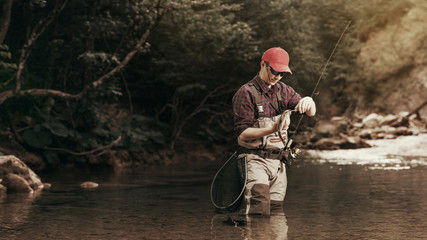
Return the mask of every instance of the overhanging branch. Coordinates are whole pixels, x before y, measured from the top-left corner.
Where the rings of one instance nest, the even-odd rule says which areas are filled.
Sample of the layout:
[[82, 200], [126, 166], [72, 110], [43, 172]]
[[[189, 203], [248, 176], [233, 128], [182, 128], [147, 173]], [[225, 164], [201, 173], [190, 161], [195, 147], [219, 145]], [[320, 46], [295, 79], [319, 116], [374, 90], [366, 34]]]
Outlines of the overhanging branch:
[[83, 156], [87, 155], [94, 154], [97, 152], [106, 151], [104, 150], [110, 149], [121, 141], [122, 137], [120, 135], [118, 138], [111, 143], [105, 146], [100, 147], [89, 151], [83, 152], [73, 152], [66, 149], [58, 148], [53, 148], [45, 147], [44, 150], [55, 151], [61, 152], [76, 156]]
[[168, 12], [169, 8], [160, 9], [159, 6], [160, 0], [155, 7], [156, 14], [154, 22], [148, 27], [137, 43], [118, 65], [82, 90], [80, 93], [74, 94], [66, 93], [58, 90], [46, 89], [35, 89], [21, 90], [21, 76], [27, 60], [29, 56], [31, 47], [47, 26], [47, 24], [51, 22], [56, 14], [60, 12], [68, 1], [69, 0], [65, 0], [63, 4], [58, 9], [53, 11], [45, 20], [40, 22], [33, 32], [28, 42], [24, 45], [16, 77], [17, 81], [16, 86], [14, 91], [5, 91], [0, 93], [0, 105], [9, 98], [28, 96], [41, 96], [45, 97], [49, 96], [66, 100], [76, 100], [80, 99], [92, 90], [100, 86], [107, 80], [124, 68], [147, 41], [147, 40], [155, 26], [160, 22], [164, 15]]
[[133, 49], [133, 50], [128, 53], [120, 64], [118, 65], [109, 72], [102, 76], [84, 89], [83, 91], [78, 94], [78, 98], [83, 96], [91, 90], [103, 84], [106, 80], [110, 78], [126, 66], [143, 45], [147, 42], [147, 40], [150, 35], [153, 28], [158, 25], [158, 24], [166, 13], [167, 13], [168, 9], [169, 8], [165, 8], [162, 12], [160, 9], [157, 9], [154, 23], [149, 26], [146, 30]]

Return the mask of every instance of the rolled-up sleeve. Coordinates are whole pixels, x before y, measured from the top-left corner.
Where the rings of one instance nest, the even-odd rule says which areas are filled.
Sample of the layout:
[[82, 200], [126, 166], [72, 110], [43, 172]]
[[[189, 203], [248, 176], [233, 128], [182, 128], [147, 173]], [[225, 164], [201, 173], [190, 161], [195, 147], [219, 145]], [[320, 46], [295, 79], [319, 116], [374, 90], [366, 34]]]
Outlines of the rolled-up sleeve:
[[237, 91], [233, 97], [232, 102], [233, 107], [234, 123], [234, 130], [236, 135], [238, 136], [246, 129], [250, 127], [254, 124], [256, 118], [255, 117], [256, 110], [253, 101], [251, 92], [252, 90], [246, 83]]

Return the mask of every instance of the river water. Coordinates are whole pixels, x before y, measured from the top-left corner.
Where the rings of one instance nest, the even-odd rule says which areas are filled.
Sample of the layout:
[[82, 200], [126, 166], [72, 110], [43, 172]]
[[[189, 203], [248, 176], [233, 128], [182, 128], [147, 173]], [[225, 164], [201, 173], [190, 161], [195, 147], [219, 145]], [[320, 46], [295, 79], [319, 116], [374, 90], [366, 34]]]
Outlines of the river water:
[[[160, 239], [320, 239], [427, 239], [427, 172], [426, 159], [407, 159], [396, 168], [392, 168], [388, 165], [368, 164], [340, 164], [307, 159], [296, 162], [288, 172], [289, 185], [285, 202], [285, 216], [274, 216], [267, 218], [253, 218], [243, 219], [244, 226], [232, 226], [224, 223], [230, 215], [214, 213], [209, 194], [211, 180], [219, 166], [213, 166], [209, 168], [185, 169], [146, 170], [137, 172], [103, 173], [64, 172], [42, 177], [43, 181], [52, 183], [52, 187], [36, 195], [15, 194], [0, 198], [0, 239]], [[98, 182], [100, 186], [96, 189], [81, 189], [78, 184], [87, 180]]]

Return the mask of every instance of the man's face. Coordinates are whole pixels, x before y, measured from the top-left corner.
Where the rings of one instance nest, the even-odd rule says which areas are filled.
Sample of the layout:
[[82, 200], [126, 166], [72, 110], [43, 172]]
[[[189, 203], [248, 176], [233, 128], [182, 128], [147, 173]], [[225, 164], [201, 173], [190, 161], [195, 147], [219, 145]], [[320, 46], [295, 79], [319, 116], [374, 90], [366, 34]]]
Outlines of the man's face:
[[267, 75], [267, 77], [264, 81], [267, 85], [272, 86], [279, 82], [286, 73], [287, 72], [278, 72], [273, 69], [267, 62], [264, 62], [265, 71]]

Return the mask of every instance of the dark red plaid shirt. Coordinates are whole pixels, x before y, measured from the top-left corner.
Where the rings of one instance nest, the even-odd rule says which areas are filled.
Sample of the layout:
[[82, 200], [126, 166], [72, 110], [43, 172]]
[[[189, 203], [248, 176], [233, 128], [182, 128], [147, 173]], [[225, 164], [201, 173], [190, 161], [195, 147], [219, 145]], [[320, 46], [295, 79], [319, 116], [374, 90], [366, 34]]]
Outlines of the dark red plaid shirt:
[[[238, 137], [245, 129], [253, 126], [258, 116], [258, 110], [256, 106], [256, 100], [252, 89], [249, 84], [245, 84], [236, 92], [232, 99], [234, 118], [234, 129]], [[260, 79], [258, 75], [255, 78], [262, 90], [257, 90], [261, 100], [265, 114], [265, 117], [273, 117], [279, 114], [271, 105], [270, 102], [261, 91], [262, 91], [268, 95], [277, 109], [279, 109], [277, 96], [276, 95], [276, 91], [280, 92], [285, 109], [294, 109], [298, 102], [300, 101], [301, 97], [293, 88], [281, 82], [277, 83], [270, 88]]]

